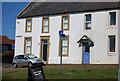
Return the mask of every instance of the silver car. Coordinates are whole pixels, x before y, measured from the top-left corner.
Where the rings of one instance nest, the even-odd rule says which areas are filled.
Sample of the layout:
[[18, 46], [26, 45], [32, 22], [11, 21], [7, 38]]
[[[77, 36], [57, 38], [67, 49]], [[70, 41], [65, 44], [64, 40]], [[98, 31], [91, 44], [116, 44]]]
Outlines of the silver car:
[[32, 66], [34, 64], [44, 64], [44, 60], [35, 56], [36, 55], [30, 54], [25, 54], [23, 55], [18, 55], [14, 57], [13, 62], [14, 63], [12, 63], [14, 68], [17, 68], [19, 66], [27, 66], [25, 65], [29, 66]]

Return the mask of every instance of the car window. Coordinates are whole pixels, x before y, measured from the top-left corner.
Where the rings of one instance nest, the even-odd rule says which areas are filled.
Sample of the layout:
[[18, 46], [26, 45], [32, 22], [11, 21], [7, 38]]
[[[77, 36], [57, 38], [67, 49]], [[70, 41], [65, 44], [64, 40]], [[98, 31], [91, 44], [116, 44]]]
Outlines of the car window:
[[20, 56], [16, 56], [16, 59], [24, 59], [24, 55], [18, 55]]
[[25, 59], [28, 57], [25, 55], [24, 58]]
[[16, 56], [15, 59], [18, 59], [19, 56]]
[[31, 54], [32, 55], [27, 55], [29, 59], [31, 59], [38, 58], [36, 56]]

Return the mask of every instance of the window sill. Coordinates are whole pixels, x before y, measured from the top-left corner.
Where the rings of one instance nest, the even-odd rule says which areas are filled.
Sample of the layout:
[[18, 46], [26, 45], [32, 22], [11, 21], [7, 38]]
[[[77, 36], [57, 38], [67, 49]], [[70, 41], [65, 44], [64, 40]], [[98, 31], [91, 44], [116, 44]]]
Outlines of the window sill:
[[44, 33], [50, 33], [48, 32], [41, 32]]
[[111, 56], [115, 55], [115, 52], [107, 52], [109, 53], [106, 55]]
[[61, 30], [68, 31], [69, 31], [69, 29], [63, 29]]
[[[62, 56], [69, 56], [66, 54], [62, 54]], [[60, 53], [59, 56], [61, 56]]]
[[25, 31], [25, 33], [31, 33], [33, 31]]
[[85, 29], [85, 31], [91, 31], [91, 29]]
[[110, 25], [106, 28], [109, 29], [117, 29], [117, 26], [115, 25]]

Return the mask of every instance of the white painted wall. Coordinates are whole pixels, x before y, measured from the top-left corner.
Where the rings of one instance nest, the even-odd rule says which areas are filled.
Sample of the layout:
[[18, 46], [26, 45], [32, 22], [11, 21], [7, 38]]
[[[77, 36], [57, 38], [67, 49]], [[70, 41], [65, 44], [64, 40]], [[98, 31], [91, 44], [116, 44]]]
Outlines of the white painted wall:
[[[118, 42], [118, 47], [119, 53], [118, 51], [119, 57], [119, 64], [118, 77], [118, 81], [120, 80], [120, 42]], [[120, 23], [118, 23], [118, 41], [120, 41]], [[120, 22], [120, 10], [119, 8], [118, 15], [118, 20], [119, 18], [118, 22]]]
[[[82, 47], [77, 47], [80, 45], [76, 42], [84, 35], [86, 35], [94, 42], [95, 46], [93, 47], [91, 47], [90, 58], [90, 64], [118, 64], [118, 21], [116, 26], [112, 27], [109, 26], [109, 12], [111, 11], [101, 11], [97, 12], [90, 12], [92, 15], [92, 29], [90, 30], [86, 30], [84, 29], [85, 25], [84, 24], [84, 15], [88, 13], [84, 13], [70, 14], [70, 29], [71, 30], [63, 32], [67, 35], [69, 35], [69, 52], [68, 56], [63, 56], [63, 63], [66, 64], [81, 64], [82, 62]], [[50, 36], [50, 44], [49, 57], [48, 64], [59, 64], [60, 62], [60, 57], [58, 56], [59, 42], [59, 34], [58, 32], [61, 28], [61, 16], [59, 15], [55, 16], [50, 16], [50, 33], [47, 34], [41, 33], [42, 27], [42, 17], [38, 17], [32, 18], [32, 32], [30, 33], [25, 33], [25, 19], [17, 19], [17, 21], [15, 21], [20, 23], [16, 25], [16, 36], [23, 36], [21, 37], [16, 37], [16, 41], [15, 46], [16, 46], [15, 51], [15, 55], [24, 53], [24, 37], [32, 37], [32, 53], [39, 57], [40, 55], [40, 36]], [[108, 54], [108, 35], [116, 35], [116, 52], [113, 54]], [[118, 20], [118, 10], [113, 10], [117, 12], [117, 22]]]

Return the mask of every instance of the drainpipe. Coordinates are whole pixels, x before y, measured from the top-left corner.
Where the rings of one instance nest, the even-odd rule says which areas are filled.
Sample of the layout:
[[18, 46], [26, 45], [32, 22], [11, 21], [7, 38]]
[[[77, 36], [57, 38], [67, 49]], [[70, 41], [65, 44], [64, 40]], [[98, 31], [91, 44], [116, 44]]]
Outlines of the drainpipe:
[[[118, 64], [119, 63], [118, 76], [118, 81], [120, 81], [120, 8], [118, 11], [118, 48], [119, 52], [118, 50], [119, 59], [118, 62], [119, 60]], [[119, 7], [120, 5], [120, 0], [118, 5]]]
[[[118, 75], [118, 81], [120, 81], [120, 50], [119, 52], [119, 64]], [[119, 47], [119, 49], [120, 49], [120, 48]]]

